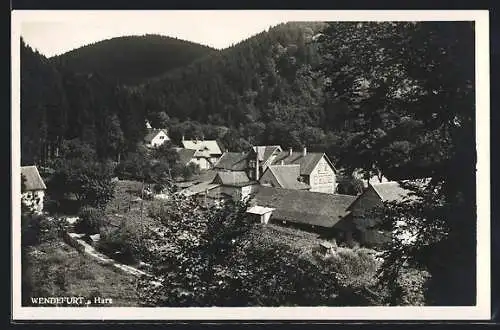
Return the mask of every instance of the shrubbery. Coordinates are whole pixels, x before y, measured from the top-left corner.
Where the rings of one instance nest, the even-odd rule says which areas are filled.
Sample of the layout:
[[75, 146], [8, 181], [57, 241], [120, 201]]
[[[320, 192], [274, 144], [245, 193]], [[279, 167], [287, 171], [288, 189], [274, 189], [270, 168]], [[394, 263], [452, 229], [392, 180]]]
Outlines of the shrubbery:
[[49, 218], [43, 215], [23, 214], [21, 222], [21, 239], [23, 247], [37, 245], [43, 242], [49, 242], [61, 237], [65, 230], [66, 222], [63, 218]]
[[327, 270], [331, 272], [337, 283], [339, 291], [338, 301], [340, 305], [378, 305], [383, 298], [371, 290], [377, 286], [377, 271], [381, 262], [374, 257], [373, 250], [362, 248], [353, 249], [338, 247], [333, 254], [323, 257], [318, 257], [320, 262]]
[[104, 212], [100, 209], [91, 207], [83, 207], [79, 213], [79, 220], [75, 224], [75, 230], [79, 233], [83, 233], [91, 235], [91, 234], [95, 234], [99, 233], [102, 225], [104, 216]]
[[136, 264], [139, 262], [141, 251], [141, 245], [136, 234], [126, 227], [119, 227], [121, 228], [101, 232], [101, 236], [97, 246], [98, 250], [119, 262], [127, 264]]

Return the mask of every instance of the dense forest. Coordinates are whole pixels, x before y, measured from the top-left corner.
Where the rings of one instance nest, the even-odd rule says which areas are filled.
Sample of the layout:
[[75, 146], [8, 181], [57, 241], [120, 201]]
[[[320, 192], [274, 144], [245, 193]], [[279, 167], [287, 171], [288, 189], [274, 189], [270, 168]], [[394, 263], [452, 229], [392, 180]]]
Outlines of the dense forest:
[[124, 36], [101, 41], [75, 49], [50, 59], [54, 63], [58, 63], [75, 72], [82, 73], [91, 73], [98, 72], [119, 84], [134, 85], [140, 84], [148, 79], [170, 70], [188, 65], [193, 61], [217, 52], [215, 49], [191, 42], [159, 35], [146, 35], [142, 36]]
[[[201, 137], [217, 139], [228, 149], [239, 151], [252, 144], [276, 143], [298, 147], [304, 144], [313, 147], [319, 144], [322, 148], [331, 138], [323, 128], [325, 122], [322, 117], [322, 77], [311, 69], [319, 63], [317, 48], [313, 40], [317, 33], [326, 24], [310, 22], [281, 24], [222, 51], [195, 60], [190, 65], [164, 73], [159, 69], [158, 76], [139, 86], [126, 86], [119, 84], [104, 72], [76, 72], [68, 60], [47, 59], [23, 43], [21, 52], [22, 64], [22, 114], [23, 120], [43, 124], [32, 127], [23, 124], [23, 163], [39, 162], [53, 152], [61, 139], [78, 138], [94, 146], [100, 156], [114, 158], [120, 152], [134, 151], [143, 134], [145, 118], [155, 127], [168, 127], [172, 138], [178, 142], [183, 134], [188, 138]], [[95, 67], [105, 66], [110, 60], [103, 54], [100, 59], [104, 64]], [[122, 68], [126, 73], [129, 63]], [[60, 58], [72, 58], [68, 54]]]

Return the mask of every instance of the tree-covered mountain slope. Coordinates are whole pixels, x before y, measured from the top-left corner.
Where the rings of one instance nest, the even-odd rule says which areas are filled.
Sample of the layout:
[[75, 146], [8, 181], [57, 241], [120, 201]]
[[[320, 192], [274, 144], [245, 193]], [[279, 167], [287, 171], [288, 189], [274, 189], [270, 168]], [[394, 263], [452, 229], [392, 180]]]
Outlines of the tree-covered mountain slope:
[[142, 36], [123, 36], [97, 42], [72, 50], [61, 55], [53, 57], [50, 61], [62, 63], [70, 70], [83, 73], [99, 73], [116, 82], [129, 85], [135, 85], [143, 82], [148, 79], [162, 74], [170, 70], [188, 65], [195, 60], [217, 52], [215, 49], [195, 43], [174, 38], [158, 35], [144, 35]]

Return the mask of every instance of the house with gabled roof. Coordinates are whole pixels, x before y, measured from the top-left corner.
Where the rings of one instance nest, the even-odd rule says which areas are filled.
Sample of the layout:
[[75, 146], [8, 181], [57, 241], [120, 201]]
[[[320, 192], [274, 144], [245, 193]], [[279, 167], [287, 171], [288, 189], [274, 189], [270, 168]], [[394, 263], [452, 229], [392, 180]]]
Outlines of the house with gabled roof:
[[[336, 186], [336, 169], [325, 153], [319, 152], [308, 152], [306, 148], [299, 152], [294, 152], [291, 147], [287, 152], [282, 151], [281, 146], [254, 146], [250, 151], [238, 153], [236, 152], [228, 152], [224, 153], [219, 161], [215, 166], [215, 169], [229, 171], [246, 171], [248, 176], [253, 180], [257, 180], [263, 184], [290, 189], [305, 189], [309, 188], [310, 191], [334, 194]], [[295, 174], [297, 167], [299, 171], [299, 175], [296, 179], [291, 179]], [[284, 165], [295, 165], [295, 167], [288, 168]], [[260, 180], [265, 173], [264, 180]], [[273, 169], [268, 169], [273, 165]]]
[[214, 166], [222, 155], [221, 148], [216, 140], [203, 140], [205, 139], [185, 140], [183, 136], [181, 143], [184, 149], [195, 150], [193, 158], [193, 162], [199, 165], [200, 169], [209, 169], [214, 167]]
[[184, 166], [186, 166], [190, 164], [195, 162], [194, 159], [194, 155], [195, 157], [196, 150], [181, 148], [176, 148], [176, 150], [179, 156], [179, 163]]
[[147, 128], [147, 133], [145, 137], [144, 138], [144, 142], [146, 146], [152, 148], [157, 147], [161, 145], [170, 140], [167, 129], [166, 129]]
[[406, 180], [399, 182], [393, 181], [389, 181], [381, 183], [369, 183], [367, 188], [361, 194], [357, 196], [354, 202], [348, 207], [345, 221], [351, 224], [351, 231], [346, 239], [348, 240], [352, 239], [368, 246], [377, 245], [385, 242], [391, 237], [390, 233], [384, 232], [376, 227], [381, 221], [371, 213], [376, 209], [383, 207], [385, 202], [416, 202], [419, 198], [412, 190], [404, 186], [404, 182], [413, 183], [419, 185], [424, 185], [428, 183], [428, 179], [422, 180]]
[[40, 213], [43, 211], [43, 207], [45, 191], [47, 189], [45, 184], [36, 166], [21, 166], [21, 177], [22, 175], [24, 185], [21, 197], [21, 202], [26, 206], [32, 211], [36, 213]]
[[220, 158], [214, 166], [214, 169], [221, 171], [246, 171], [248, 175], [249, 165], [249, 152], [224, 152]]
[[268, 218], [269, 221], [277, 224], [291, 226], [308, 231], [325, 234], [344, 230], [342, 220], [345, 216], [349, 205], [354, 201], [356, 197], [351, 195], [329, 194], [299, 190], [277, 188], [260, 186], [251, 199], [251, 207], [258, 206], [266, 208], [266, 212], [273, 208], [271, 215]]
[[259, 180], [259, 183], [264, 186], [268, 186], [287, 189], [310, 190], [311, 187], [306, 183], [302, 181], [302, 177], [300, 174], [300, 164], [289, 164], [287, 165], [272, 165], [268, 166]]
[[287, 152], [278, 152], [270, 165], [299, 165], [301, 181], [302, 182], [310, 186], [310, 191], [334, 194], [336, 187], [336, 170], [333, 164], [324, 152], [308, 152], [305, 146], [301, 152], [294, 152], [291, 147]]
[[[272, 145], [270, 146], [253, 146], [251, 152], [249, 152], [249, 166], [252, 177], [256, 180], [260, 179], [260, 176], [264, 173], [267, 168], [273, 161], [277, 154], [283, 151], [280, 145]], [[258, 163], [259, 167], [255, 168]]]
[[259, 183], [250, 179], [245, 171], [218, 171], [211, 181], [201, 182], [181, 190], [180, 194], [187, 196], [197, 196], [203, 198], [207, 202], [217, 200], [232, 199], [236, 201], [243, 201], [248, 199], [252, 193], [254, 193], [259, 185]]

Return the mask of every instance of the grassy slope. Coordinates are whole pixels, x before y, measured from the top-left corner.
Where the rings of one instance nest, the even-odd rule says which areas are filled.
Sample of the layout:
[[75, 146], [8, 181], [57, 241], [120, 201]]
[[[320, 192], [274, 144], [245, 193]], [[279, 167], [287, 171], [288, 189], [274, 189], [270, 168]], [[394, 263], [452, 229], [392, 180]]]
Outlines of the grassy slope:
[[96, 296], [113, 299], [113, 304], [108, 306], [139, 306], [135, 288], [136, 277], [119, 272], [109, 266], [101, 265], [91, 258], [81, 254], [71, 247], [60, 241], [55, 241], [50, 243], [43, 243], [37, 246], [29, 248], [27, 257], [29, 265], [27, 275], [31, 277], [33, 290], [31, 294], [32, 297], [49, 296], [76, 296], [91, 297]]

